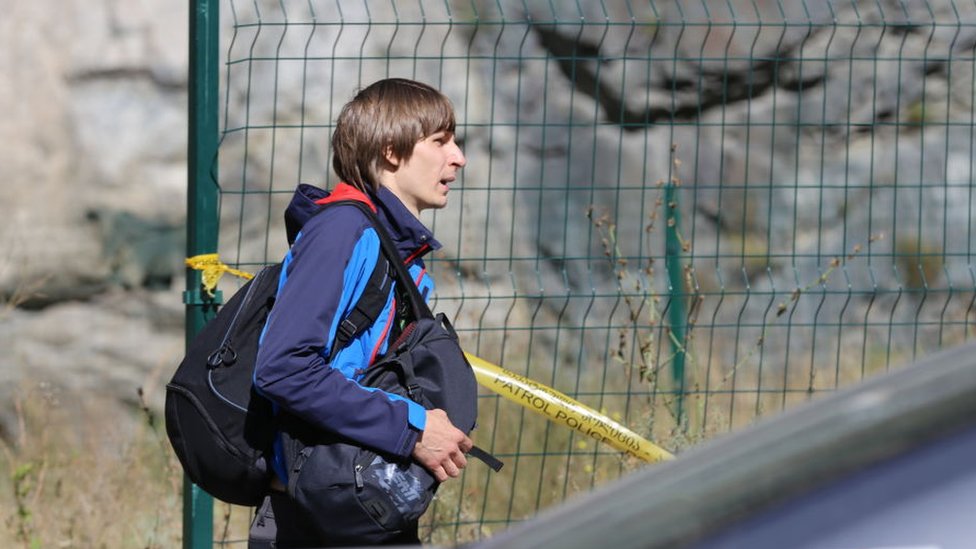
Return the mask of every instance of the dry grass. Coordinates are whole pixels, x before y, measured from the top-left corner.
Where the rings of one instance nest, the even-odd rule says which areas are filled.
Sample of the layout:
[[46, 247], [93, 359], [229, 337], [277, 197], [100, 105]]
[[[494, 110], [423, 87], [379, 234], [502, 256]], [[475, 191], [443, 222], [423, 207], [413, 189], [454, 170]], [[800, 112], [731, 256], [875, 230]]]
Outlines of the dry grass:
[[2, 442], [0, 494], [4, 528], [0, 534], [0, 545], [7, 547], [170, 547], [178, 546], [180, 509], [180, 468], [168, 450], [157, 421], [151, 422], [137, 411], [126, 410], [109, 400], [62, 392], [45, 383], [24, 383], [15, 400], [16, 432]]
[[[14, 402], [16, 428], [7, 439], [0, 439], [0, 508], [2, 512], [0, 546], [34, 548], [81, 547], [104, 548], [138, 547], [147, 549], [181, 547], [182, 534], [182, 470], [168, 443], [161, 417], [145, 409], [126, 409], [111, 398], [98, 398], [55, 390], [49, 383], [25, 383]], [[214, 541], [243, 547], [251, 510], [216, 502], [214, 510]]]

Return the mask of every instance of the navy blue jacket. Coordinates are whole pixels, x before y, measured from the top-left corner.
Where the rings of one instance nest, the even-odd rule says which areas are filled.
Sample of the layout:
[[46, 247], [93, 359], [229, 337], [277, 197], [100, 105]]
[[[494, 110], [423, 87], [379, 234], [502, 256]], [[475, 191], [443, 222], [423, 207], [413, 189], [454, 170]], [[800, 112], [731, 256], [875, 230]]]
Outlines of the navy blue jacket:
[[[394, 295], [392, 289], [385, 308], [372, 326], [327, 363], [339, 324], [357, 303], [381, 253], [379, 238], [364, 213], [352, 205], [336, 205], [315, 216], [322, 203], [350, 198], [370, 203], [387, 229], [423, 295], [428, 296], [434, 287], [421, 259], [426, 252], [441, 247], [429, 231], [389, 190], [382, 188], [371, 199], [350, 185], [340, 183], [331, 194], [309, 185], [300, 185], [286, 212], [286, 225], [292, 245], [285, 257], [276, 300], [261, 337], [254, 377], [255, 388], [277, 406], [321, 429], [331, 431], [379, 451], [405, 457], [410, 455], [426, 419], [424, 407], [404, 398], [356, 383], [365, 368], [386, 352], [393, 315]], [[274, 469], [286, 481], [279, 450], [275, 452]]]

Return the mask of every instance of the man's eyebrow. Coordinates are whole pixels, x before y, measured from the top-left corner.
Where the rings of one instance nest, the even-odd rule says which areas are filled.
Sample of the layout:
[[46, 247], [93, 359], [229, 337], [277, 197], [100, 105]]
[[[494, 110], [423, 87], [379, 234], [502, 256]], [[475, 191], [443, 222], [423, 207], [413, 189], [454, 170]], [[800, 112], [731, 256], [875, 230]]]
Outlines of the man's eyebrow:
[[458, 138], [456, 133], [452, 131], [444, 129], [446, 130], [437, 130], [425, 138], [431, 139], [435, 139], [439, 140], [442, 139], [449, 140], [453, 138], [456, 142]]

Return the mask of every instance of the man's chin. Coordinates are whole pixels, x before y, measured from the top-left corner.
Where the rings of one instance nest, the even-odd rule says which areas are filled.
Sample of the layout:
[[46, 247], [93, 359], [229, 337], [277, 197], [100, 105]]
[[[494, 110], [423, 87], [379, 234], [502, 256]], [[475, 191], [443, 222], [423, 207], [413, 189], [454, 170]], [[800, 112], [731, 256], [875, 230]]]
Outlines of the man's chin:
[[422, 208], [421, 207], [421, 211], [430, 210], [435, 210], [444, 209], [448, 204], [447, 196], [443, 200], [433, 203], [429, 203]]

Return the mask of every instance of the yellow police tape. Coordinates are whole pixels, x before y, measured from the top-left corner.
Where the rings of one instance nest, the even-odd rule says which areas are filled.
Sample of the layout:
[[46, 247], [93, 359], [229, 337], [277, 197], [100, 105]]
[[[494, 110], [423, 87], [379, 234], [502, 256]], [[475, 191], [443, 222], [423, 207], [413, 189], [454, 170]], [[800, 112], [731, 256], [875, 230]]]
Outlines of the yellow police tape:
[[625, 427], [562, 393], [516, 373], [504, 369], [469, 353], [465, 353], [480, 384], [513, 402], [545, 416], [555, 423], [564, 425], [644, 461], [651, 462], [672, 459], [673, 455], [650, 442]]
[[202, 283], [204, 289], [210, 297], [214, 297], [214, 291], [222, 275], [226, 272], [247, 279], [251, 279], [255, 275], [231, 267], [220, 261], [219, 255], [215, 253], [198, 255], [185, 259], [186, 266], [196, 270], [202, 271], [201, 275]]
[[[511, 401], [547, 417], [556, 424], [561, 424], [647, 462], [654, 462], [674, 458], [671, 454], [607, 417], [562, 393], [525, 377], [490, 363], [474, 355], [465, 353], [474, 370], [478, 383]], [[226, 272], [247, 279], [253, 278], [253, 274], [235, 269], [221, 262], [218, 253], [198, 255], [185, 259], [187, 266], [200, 271], [204, 289], [211, 297], [222, 275]]]

